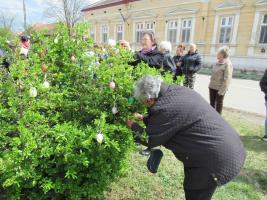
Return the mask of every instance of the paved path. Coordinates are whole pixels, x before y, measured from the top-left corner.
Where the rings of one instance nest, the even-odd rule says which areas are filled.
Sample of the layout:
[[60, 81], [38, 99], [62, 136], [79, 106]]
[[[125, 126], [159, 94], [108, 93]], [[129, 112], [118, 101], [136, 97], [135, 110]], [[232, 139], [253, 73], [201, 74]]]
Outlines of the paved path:
[[[224, 106], [227, 107], [236, 109], [248, 112], [254, 113], [265, 116], [264, 95], [261, 91], [259, 87], [259, 82], [250, 80], [233, 79], [230, 85], [230, 87], [227, 93], [226, 94], [224, 102]], [[195, 86], [195, 90], [198, 92], [209, 102], [209, 95], [208, 86], [210, 78], [210, 76], [204, 75], [197, 75], [197, 78]]]

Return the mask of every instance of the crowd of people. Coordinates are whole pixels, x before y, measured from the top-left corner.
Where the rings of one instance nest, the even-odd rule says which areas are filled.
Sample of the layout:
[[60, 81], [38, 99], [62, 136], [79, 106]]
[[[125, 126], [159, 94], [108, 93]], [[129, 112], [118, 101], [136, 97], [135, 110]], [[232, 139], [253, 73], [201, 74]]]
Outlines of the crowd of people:
[[[173, 79], [176, 80], [178, 76], [184, 76], [184, 81], [183, 85], [191, 89], [195, 89], [194, 88], [196, 77], [197, 72], [201, 69], [202, 63], [202, 57], [198, 52], [196, 44], [190, 44], [187, 52], [186, 47], [182, 44], [177, 46], [176, 51], [176, 55], [172, 56], [171, 54], [172, 50], [172, 46], [170, 42], [166, 41], [163, 41], [158, 45], [154, 36], [153, 32], [145, 32], [142, 37], [141, 44], [142, 49], [135, 52], [135, 61], [130, 64], [136, 65], [142, 61], [146, 63], [150, 66], [162, 70], [162, 74], [170, 71], [173, 75]], [[222, 47], [218, 50], [217, 57], [217, 62], [213, 66], [211, 78], [209, 86], [210, 96], [210, 105], [216, 109], [218, 113], [222, 113], [223, 104], [223, 100], [232, 78], [233, 68], [232, 64], [229, 58], [229, 47]], [[131, 49], [128, 41], [122, 40], [120, 43], [122, 47], [126, 48]]]

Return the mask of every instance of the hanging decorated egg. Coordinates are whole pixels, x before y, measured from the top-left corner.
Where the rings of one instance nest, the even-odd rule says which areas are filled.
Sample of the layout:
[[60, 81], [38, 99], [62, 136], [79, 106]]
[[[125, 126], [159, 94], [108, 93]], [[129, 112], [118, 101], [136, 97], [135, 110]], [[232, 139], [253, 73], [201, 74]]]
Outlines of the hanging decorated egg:
[[110, 89], [114, 90], [116, 86], [115, 82], [113, 80], [112, 83], [111, 81], [109, 85]]
[[56, 37], [54, 40], [55, 45], [56, 44], [58, 44], [58, 39]]
[[103, 142], [104, 137], [102, 133], [101, 132], [97, 134], [96, 137], [97, 142], [100, 144]]
[[37, 89], [35, 87], [31, 87], [29, 91], [30, 96], [32, 97], [36, 97], [37, 95]]
[[112, 39], [108, 39], [108, 45], [112, 47], [115, 47], [116, 45], [116, 41]]
[[74, 62], [76, 62], [76, 58], [73, 54], [71, 57], [71, 61]]
[[48, 71], [48, 68], [44, 63], [41, 67], [42, 72], [45, 73]]
[[116, 106], [113, 106], [112, 111], [112, 112], [114, 115], [118, 113], [118, 110]]
[[49, 88], [50, 86], [49, 82], [48, 81], [44, 81], [43, 86], [45, 88]]

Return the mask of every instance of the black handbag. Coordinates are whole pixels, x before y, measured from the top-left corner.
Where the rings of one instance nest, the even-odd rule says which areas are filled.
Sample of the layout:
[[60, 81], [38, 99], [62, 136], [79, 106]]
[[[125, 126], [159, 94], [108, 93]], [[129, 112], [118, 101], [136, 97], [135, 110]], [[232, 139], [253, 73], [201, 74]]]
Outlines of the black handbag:
[[150, 154], [150, 156], [147, 162], [147, 166], [148, 170], [152, 173], [157, 173], [158, 168], [160, 164], [161, 160], [163, 156], [163, 152], [159, 149], [154, 149], [156, 150], [152, 150]]

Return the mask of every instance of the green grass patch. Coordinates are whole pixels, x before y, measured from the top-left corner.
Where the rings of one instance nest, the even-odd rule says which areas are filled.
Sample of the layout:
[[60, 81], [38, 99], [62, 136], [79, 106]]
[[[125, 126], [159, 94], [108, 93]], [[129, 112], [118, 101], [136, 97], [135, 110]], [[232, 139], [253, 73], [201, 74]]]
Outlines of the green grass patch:
[[[105, 193], [106, 199], [111, 200], [162, 200], [184, 200], [183, 181], [184, 176], [182, 163], [177, 160], [171, 152], [163, 148], [164, 152], [164, 156], [157, 174], [154, 175], [148, 172], [146, 165], [147, 157], [139, 155], [138, 150], [132, 154], [131, 161], [131, 169], [126, 176], [122, 178], [117, 182], [112, 184], [111, 189]], [[224, 116], [227, 121], [238, 131], [247, 151], [247, 157], [244, 169], [241, 171], [240, 175], [231, 182], [217, 189], [214, 195], [213, 200], [267, 200], [267, 143], [261, 140], [263, 133], [263, 127], [249, 122], [228, 112]]]

